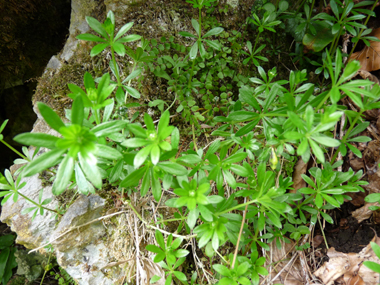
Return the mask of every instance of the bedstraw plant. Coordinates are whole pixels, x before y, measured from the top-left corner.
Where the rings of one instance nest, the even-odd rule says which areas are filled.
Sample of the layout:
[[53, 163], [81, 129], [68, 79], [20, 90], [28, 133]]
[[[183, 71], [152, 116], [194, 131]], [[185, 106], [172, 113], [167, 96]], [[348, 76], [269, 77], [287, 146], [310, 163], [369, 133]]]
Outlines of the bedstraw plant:
[[[78, 35], [78, 39], [98, 43], [91, 49], [91, 56], [102, 56], [104, 50], [110, 50], [112, 56], [109, 65], [111, 72], [95, 79], [88, 72], [84, 76], [84, 88], [69, 83], [73, 103], [64, 120], [46, 104], [38, 103], [38, 109], [49, 126], [61, 135], [57, 136], [39, 133], [25, 133], [14, 137], [17, 142], [45, 151], [40, 155], [20, 154], [24, 167], [16, 173], [16, 183], [7, 169], [0, 185], [3, 204], [12, 197], [14, 202], [21, 197], [26, 198], [19, 191], [24, 185], [23, 178], [48, 170], [53, 176], [53, 195], [59, 195], [69, 187], [83, 194], [95, 193], [106, 184], [127, 195], [135, 191], [142, 197], [153, 194], [153, 203], [164, 204], [175, 214], [169, 219], [161, 219], [155, 233], [156, 243], [145, 248], [154, 254], [153, 260], [165, 270], [165, 284], [171, 284], [173, 278], [184, 284], [196, 282], [197, 275], [189, 276], [180, 270], [190, 252], [182, 240], [195, 237], [194, 246], [211, 259], [209, 269], [218, 284], [259, 284], [260, 276], [267, 275], [269, 243], [274, 242], [278, 247], [293, 238], [299, 250], [307, 250], [307, 245], [300, 243], [301, 236], [309, 233], [308, 224], [314, 225], [322, 220], [332, 223], [328, 210], [341, 206], [345, 199], [351, 199], [344, 193], [362, 191], [361, 172], [336, 170], [343, 162], [337, 160], [339, 151], [343, 157], [350, 151], [361, 156], [354, 143], [368, 142], [370, 138], [358, 135], [369, 125], [362, 117], [363, 112], [379, 107], [380, 88], [368, 80], [352, 80], [360, 66], [355, 60], [343, 66], [342, 54], [338, 46], [340, 38], [345, 31], [357, 36], [355, 28], [366, 28], [359, 20], [365, 17], [353, 1], [330, 0], [333, 16], [322, 13], [311, 17], [314, 11], [307, 1], [284, 16], [289, 4], [284, 1], [257, 11], [246, 22], [258, 27], [249, 39], [248, 28], [243, 34], [236, 32], [227, 33], [220, 25], [204, 31], [205, 23], [202, 8], [216, 5], [215, 0], [188, 0], [198, 11], [198, 19], [191, 19], [193, 31], [181, 31], [180, 36], [190, 38], [190, 46], [177, 45], [174, 39], [148, 40], [136, 35], [125, 35], [134, 23], [128, 23], [116, 31], [114, 14], [110, 11], [104, 24], [91, 17], [86, 17], [87, 23], [100, 36], [89, 34]], [[288, 78], [279, 80], [276, 67], [268, 68], [265, 45], [261, 41], [261, 34], [278, 33], [282, 28], [306, 41], [322, 32], [333, 35], [330, 39], [314, 40], [312, 49], [325, 51], [324, 67], [329, 78], [321, 92], [315, 92], [316, 86], [308, 80], [309, 70], [290, 71]], [[118, 115], [120, 108], [128, 108], [133, 99], [141, 96], [139, 91], [131, 86], [132, 80], [137, 81], [148, 74], [165, 79], [169, 90], [174, 93], [174, 100], [170, 102], [159, 99], [149, 105], [158, 109], [158, 120], [147, 113], [141, 116]], [[288, 165], [293, 165], [297, 158], [314, 165], [302, 177], [308, 186], [293, 191]], [[204, 147], [196, 139], [201, 134], [199, 121], [205, 121], [212, 126], [211, 142]], [[121, 74], [115, 52], [121, 57], [128, 57], [132, 63], [130, 74]], [[193, 141], [188, 149], [181, 148], [186, 123], [190, 124]], [[342, 116], [348, 118], [348, 129], [343, 137], [337, 136], [334, 131]], [[347, 95], [355, 104], [359, 112], [348, 111], [340, 102]], [[49, 201], [42, 201], [38, 201], [28, 211], [43, 213]], [[185, 125], [171, 126], [171, 114], [182, 116]], [[171, 222], [179, 232], [168, 235], [163, 227]], [[223, 247], [235, 248], [234, 253], [227, 257], [220, 254]], [[141, 46], [134, 48], [123, 44], [141, 39]], [[161, 277], [153, 276], [150, 283], [158, 281]], [[320, 25], [319, 19], [328, 20], [327, 24]], [[198, 283], [205, 284], [205, 279], [198, 277]], [[300, 25], [293, 25], [296, 18]], [[6, 122], [0, 128], [1, 134]]]

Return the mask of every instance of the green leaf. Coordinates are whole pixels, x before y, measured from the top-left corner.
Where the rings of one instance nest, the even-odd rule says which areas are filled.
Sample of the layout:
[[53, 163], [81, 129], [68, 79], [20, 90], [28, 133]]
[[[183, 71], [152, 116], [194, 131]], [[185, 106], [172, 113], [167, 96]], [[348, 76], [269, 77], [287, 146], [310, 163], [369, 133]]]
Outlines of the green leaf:
[[134, 70], [133, 72], [124, 79], [122, 83], [128, 82], [129, 81], [135, 78], [141, 74], [142, 70], [141, 68]]
[[208, 45], [214, 49], [215, 49], [219, 51], [221, 50], [221, 44], [216, 41], [206, 40], [204, 40]]
[[211, 267], [213, 267], [215, 271], [224, 276], [230, 277], [231, 275], [231, 273], [229, 269], [223, 265], [219, 264], [215, 264]]
[[58, 169], [56, 177], [54, 181], [52, 189], [52, 193], [57, 196], [64, 192], [66, 189], [70, 181], [74, 168], [74, 160], [71, 156], [67, 155], [66, 155], [64, 159], [62, 161]]
[[193, 60], [197, 57], [198, 49], [198, 42], [199, 41], [195, 42], [191, 48], [190, 52], [189, 56], [190, 54], [190, 59]]
[[129, 35], [125, 37], [123, 37], [118, 40], [117, 39], [117, 43], [123, 43], [135, 41], [141, 39], [141, 36], [133, 34], [131, 35]]
[[83, 100], [81, 96], [82, 95], [77, 95], [72, 105], [71, 116], [71, 120], [72, 124], [77, 124], [81, 126], [82, 126], [83, 121], [84, 117], [84, 107]]
[[200, 29], [198, 21], [194, 19], [192, 19], [191, 22], [193, 27], [198, 35], [199, 37], [200, 35]]
[[96, 153], [97, 156], [100, 157], [112, 160], [121, 159], [123, 158], [123, 156], [117, 149], [104, 145], [98, 144], [97, 147], [98, 151]]
[[3, 248], [9, 247], [14, 244], [15, 236], [13, 235], [10, 234], [2, 236], [0, 238], [0, 249], [5, 249]]
[[196, 38], [198, 37], [190, 33], [185, 31], [182, 31], [178, 33], [180, 34], [180, 35], [185, 37], [189, 37]]
[[156, 230], [155, 233], [155, 237], [157, 242], [161, 248], [161, 249], [165, 250], [166, 248], [164, 239], [162, 233], [160, 231]]
[[307, 49], [312, 50], [316, 52], [322, 51], [328, 44], [332, 42], [335, 36], [334, 35], [331, 31], [331, 27], [328, 22], [316, 21], [312, 23], [317, 32], [315, 35], [307, 33], [303, 38], [302, 42], [306, 47]]
[[380, 193], [372, 193], [370, 194], [365, 197], [365, 201], [370, 203], [379, 202], [380, 200]]
[[152, 284], [160, 280], [162, 277], [155, 275], [150, 279], [150, 284]]
[[123, 85], [123, 88], [133, 97], [137, 99], [139, 99], [141, 96], [140, 92], [134, 88], [132, 87]]
[[100, 189], [102, 185], [102, 178], [100, 173], [97, 167], [97, 161], [95, 157], [91, 154], [84, 156], [80, 153], [79, 154], [79, 160], [81, 167], [87, 178], [96, 188]]
[[132, 22], [130, 22], [121, 27], [114, 39], [115, 41], [117, 40], [127, 32], [132, 27], [134, 23]]
[[188, 225], [190, 229], [193, 229], [199, 216], [199, 211], [198, 209], [194, 209], [190, 211], [188, 215], [187, 222]]
[[98, 137], [108, 136], [120, 131], [121, 130], [125, 128], [128, 124], [128, 122], [127, 121], [119, 120], [113, 120], [115, 121], [110, 121], [102, 123], [98, 125], [91, 129], [92, 132]]
[[321, 135], [311, 135], [312, 139], [318, 143], [324, 145], [328, 147], [337, 147], [342, 143], [338, 140], [334, 139], [327, 136]]
[[99, 34], [103, 36], [106, 40], [107, 39], [109, 38], [107, 33], [106, 31], [100, 22], [96, 19], [92, 17], [87, 16], [86, 19], [87, 22], [90, 27]]
[[217, 28], [214, 28], [208, 31], [203, 37], [204, 38], [211, 36], [217, 35], [221, 33], [221, 31], [222, 33], [224, 29], [220, 27], [215, 27]]
[[183, 283], [187, 282], [187, 279], [185, 274], [184, 273], [177, 271], [175, 271], [173, 272], [176, 277], [182, 282], [185, 282]]
[[26, 166], [23, 171], [23, 176], [27, 177], [36, 174], [57, 164], [62, 155], [66, 152], [66, 150], [58, 149], [54, 149], [41, 155], [35, 159]]
[[353, 77], [360, 68], [360, 66], [361, 66], [359, 61], [354, 60], [349, 62], [344, 70], [342, 75], [339, 79], [338, 84], [340, 84], [348, 80]]
[[48, 124], [49, 126], [58, 132], [59, 132], [60, 128], [65, 126], [58, 114], [53, 111], [50, 107], [45, 104], [39, 101], [37, 105], [40, 112], [44, 119]]
[[147, 168], [145, 165], [144, 167], [137, 169], [130, 173], [120, 184], [121, 187], [129, 188], [128, 187], [139, 185], [138, 184], [140, 180], [143, 176]]
[[48, 134], [42, 133], [25, 133], [17, 135], [14, 139], [14, 140], [20, 144], [31, 145], [38, 147], [45, 147], [49, 149], [53, 149], [56, 147], [56, 143], [59, 138]]
[[380, 246], [374, 242], [369, 243], [371, 244], [372, 249], [378, 258], [380, 258]]
[[[150, 154], [152, 163], [154, 164], [152, 165], [157, 165], [158, 161], [159, 163], [160, 155], [160, 149], [158, 145], [156, 144], [152, 144], [151, 147]], [[143, 162], [140, 164], [141, 165]], [[137, 155], [136, 156], [137, 158]]]
[[6, 264], [10, 254], [10, 247], [5, 247], [0, 253], [0, 275], [1, 279], [2, 279], [5, 273]]
[[4, 121], [0, 127], [0, 133], [3, 131], [6, 125], [9, 120], [10, 119], [8, 119]]
[[178, 164], [170, 161], [164, 161], [159, 163], [158, 162], [157, 166], [166, 172], [173, 175], [187, 175], [188, 172], [186, 168], [181, 165]]
[[92, 186], [87, 180], [83, 172], [78, 163], [75, 163], [75, 168], [74, 166], [75, 173], [75, 177], [79, 192], [84, 195], [86, 195], [90, 192], [94, 192], [94, 190]]
[[80, 34], [82, 35], [78, 35], [76, 38], [80, 40], [90, 41], [97, 42], [106, 42], [106, 40], [102, 38], [92, 34]]
[[380, 264], [376, 263], [377, 262], [368, 261], [364, 261], [363, 264], [365, 266], [371, 270], [375, 272], [380, 273]]
[[103, 51], [103, 50], [109, 46], [108, 42], [103, 44], [98, 44], [93, 47], [90, 53], [91, 58], [92, 57], [97, 55]]
[[250, 90], [248, 86], [243, 86], [243, 87], [239, 89], [239, 97], [242, 102], [246, 102], [247, 103], [256, 109], [256, 110], [261, 111], [260, 105], [254, 96], [252, 91]]

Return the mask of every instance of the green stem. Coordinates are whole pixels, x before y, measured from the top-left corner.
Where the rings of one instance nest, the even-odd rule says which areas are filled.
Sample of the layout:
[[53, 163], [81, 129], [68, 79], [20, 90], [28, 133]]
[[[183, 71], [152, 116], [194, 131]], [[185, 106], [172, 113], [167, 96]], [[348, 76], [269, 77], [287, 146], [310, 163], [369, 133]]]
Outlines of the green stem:
[[255, 40], [254, 49], [253, 47], [251, 57], [254, 53], [254, 52], [256, 49], [257, 44], [260, 33], [261, 34], [259, 31], [258, 33]]
[[321, 102], [320, 102], [315, 111], [317, 111], [323, 106], [325, 102], [330, 96], [330, 92], [328, 92]]
[[97, 125], [101, 124], [100, 123], [99, 110], [100, 109], [94, 110], [93, 111], [93, 112], [95, 119]]
[[[45, 269], [48, 267], [46, 265], [45, 268], [43, 276], [41, 280], [40, 285], [42, 285], [46, 274], [49, 270]], [[50, 263], [51, 254], [49, 254], [48, 264], [47, 262], [48, 266]]]
[[325, 234], [320, 220], [319, 215], [318, 216], [318, 220], [322, 234], [326, 245], [326, 248], [329, 249]]
[[215, 213], [216, 216], [220, 216], [221, 215], [229, 212], [246, 206], [257, 202], [256, 198], [255, 200], [252, 200], [248, 202], [237, 205], [221, 212]]
[[41, 205], [40, 205], [23, 194], [18, 191], [17, 190], [18, 195], [19, 195], [25, 199], [26, 200], [33, 204], [39, 208], [42, 208], [46, 210], [51, 212], [58, 213], [57, 211], [43, 206]]
[[30, 160], [18, 151], [15, 149], [10, 145], [3, 140], [0, 140], [1, 142], [14, 152], [24, 159], [28, 161], [30, 161]]
[[111, 45], [111, 50], [112, 60], [114, 67], [115, 72], [117, 81], [118, 83], [118, 87], [121, 87], [122, 85], [119, 72], [118, 71], [117, 65], [115, 57], [114, 50]]
[[[346, 133], [341, 140], [342, 143], [345, 143], [353, 128], [358, 120], [361, 116], [364, 111], [360, 111], [357, 115], [352, 123]], [[334, 154], [331, 160], [331, 164], [333, 164], [334, 163], [337, 156], [340, 151], [339, 152], [339, 148]]]
[[[358, 41], [356, 41], [348, 57], [349, 59], [350, 57], [354, 51], [358, 43], [360, 38], [361, 38], [362, 33], [364, 32], [364, 28], [362, 28], [359, 33], [357, 37], [358, 39]], [[373, 11], [377, 4], [379, 0], [376, 0], [371, 9], [371, 11]], [[364, 24], [366, 27], [367, 25], [367, 24], [371, 16], [369, 15], [368, 15]]]

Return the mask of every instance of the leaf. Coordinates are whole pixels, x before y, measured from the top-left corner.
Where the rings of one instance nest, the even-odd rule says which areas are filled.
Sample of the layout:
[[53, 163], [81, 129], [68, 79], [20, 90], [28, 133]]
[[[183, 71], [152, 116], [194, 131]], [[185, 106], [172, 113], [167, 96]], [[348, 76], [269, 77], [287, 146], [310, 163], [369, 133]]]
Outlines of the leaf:
[[96, 154], [99, 158], [100, 157], [112, 160], [120, 159], [124, 156], [116, 149], [105, 145], [98, 144], [97, 147], [98, 150]]
[[71, 120], [72, 124], [77, 124], [81, 126], [82, 126], [83, 121], [84, 117], [84, 107], [83, 100], [81, 96], [82, 95], [77, 95], [72, 105], [71, 116]]
[[96, 19], [92, 17], [87, 16], [86, 19], [87, 22], [91, 28], [99, 34], [103, 36], [106, 40], [107, 39], [109, 38], [107, 33], [106, 31], [100, 22]]
[[[353, 53], [350, 57], [348, 61], [350, 62], [354, 60], [358, 60], [359, 61], [361, 66], [359, 70], [364, 70], [369, 72], [374, 71], [380, 69], [380, 42], [374, 41], [369, 41], [370, 45], [371, 46], [365, 46], [361, 51]], [[371, 36], [375, 36], [376, 38], [380, 39], [380, 28], [377, 28], [372, 31], [369, 35]]]
[[118, 40], [117, 39], [117, 43], [123, 43], [135, 41], [141, 39], [141, 36], [137, 35], [132, 34], [134, 35], [129, 35], [125, 37], [123, 37]]
[[193, 27], [198, 35], [199, 37], [200, 35], [200, 29], [198, 21], [194, 19], [192, 19], [191, 22]]
[[152, 284], [160, 280], [162, 277], [158, 276], [159, 275], [154, 275], [150, 280], [150, 284]]
[[158, 163], [157, 166], [166, 172], [171, 174], [174, 175], [187, 175], [188, 172], [186, 168], [181, 165], [178, 164], [170, 161], [165, 161]]
[[203, 38], [216, 35], [221, 34], [219, 33], [223, 32], [224, 29], [220, 27], [215, 27], [217, 28], [214, 28], [207, 32], [203, 37]]
[[9, 235], [0, 236], [0, 249], [5, 249], [3, 248], [9, 247], [14, 243], [15, 237], [14, 235], [8, 234]]
[[130, 22], [121, 27], [114, 39], [115, 41], [117, 40], [127, 32], [132, 27], [134, 23], [132, 22]]
[[185, 31], [182, 31], [178, 33], [180, 34], [180, 35], [185, 37], [189, 37], [196, 38], [198, 37], [190, 33]]
[[95, 157], [91, 154], [84, 156], [80, 153], [79, 154], [79, 160], [81, 167], [87, 178], [96, 188], [100, 189], [102, 185], [102, 178], [100, 173], [97, 167], [97, 161]]
[[109, 46], [109, 44], [107, 43], [103, 44], [99, 44], [94, 46], [91, 51], [90, 54], [91, 57], [95, 56], [102, 52], [105, 48]]
[[10, 252], [10, 247], [5, 247], [0, 253], [0, 277], [2, 278], [4, 276], [5, 272], [5, 270], [7, 262]]
[[48, 124], [49, 126], [58, 132], [59, 132], [60, 128], [65, 126], [61, 119], [55, 111], [45, 104], [39, 101], [37, 105], [40, 112], [44, 119]]
[[56, 177], [54, 181], [52, 189], [52, 193], [57, 196], [64, 192], [66, 189], [70, 181], [74, 168], [74, 158], [68, 155], [67, 154], [59, 166], [58, 171]]
[[133, 97], [137, 99], [139, 99], [141, 96], [140, 92], [134, 88], [132, 87], [123, 85], [123, 88]]
[[17, 135], [14, 139], [15, 141], [21, 144], [28, 145], [32, 145], [38, 147], [45, 147], [49, 149], [53, 149], [56, 147], [56, 143], [59, 139], [59, 138], [48, 134], [42, 133], [25, 133]]
[[229, 269], [223, 265], [219, 264], [215, 264], [212, 266], [215, 270], [215, 271], [224, 276], [230, 277], [231, 275], [231, 273]]
[[80, 34], [82, 35], [78, 35], [76, 38], [80, 40], [90, 41], [97, 42], [105, 42], [106, 40], [98, 36], [91, 34]]
[[116, 120], [114, 121], [110, 121], [102, 123], [98, 125], [91, 129], [92, 132], [98, 137], [106, 136], [114, 134], [115, 132], [119, 132], [120, 130], [125, 128], [128, 124], [128, 122], [126, 121], [120, 120]]
[[334, 139], [324, 135], [312, 135], [312, 139], [318, 143], [324, 145], [328, 147], [337, 147], [341, 144], [339, 140]]
[[316, 52], [322, 51], [329, 43], [331, 43], [335, 36], [334, 35], [331, 31], [331, 26], [327, 23], [329, 22], [321, 21], [317, 21], [313, 23], [313, 25], [317, 32], [315, 35], [307, 33], [304, 37], [302, 41], [302, 42], [305, 46], [307, 49], [312, 50]]
[[52, 150], [41, 155], [35, 159], [24, 168], [23, 172], [23, 176], [27, 177], [36, 174], [57, 164], [62, 155], [66, 152], [66, 150], [58, 149], [59, 148]]
[[129, 174], [120, 184], [120, 188], [121, 187], [129, 188], [128, 187], [139, 185], [138, 184], [140, 180], [143, 176], [147, 168], [145, 165], [144, 167], [137, 169], [130, 173]]
[[194, 60], [196, 58], [198, 51], [198, 42], [195, 42], [192, 47], [190, 51], [190, 59]]

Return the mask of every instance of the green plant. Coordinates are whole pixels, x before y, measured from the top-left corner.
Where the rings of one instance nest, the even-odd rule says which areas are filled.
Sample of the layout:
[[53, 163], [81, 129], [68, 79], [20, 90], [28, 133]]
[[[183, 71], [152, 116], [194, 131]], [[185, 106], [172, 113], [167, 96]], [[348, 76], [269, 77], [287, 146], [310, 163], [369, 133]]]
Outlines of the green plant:
[[0, 276], [1, 284], [6, 285], [14, 273], [12, 273], [13, 268], [17, 267], [17, 265], [14, 254], [16, 250], [16, 248], [12, 245], [14, 244], [15, 236], [13, 235], [4, 235], [0, 237]]
[[[185, 260], [185, 256], [188, 255], [189, 251], [182, 249], [178, 249], [182, 242], [182, 238], [178, 238], [174, 240], [172, 235], [168, 236], [166, 243], [161, 232], [156, 230], [155, 234], [156, 240], [160, 247], [153, 245], [147, 245], [146, 249], [156, 254], [153, 262], [158, 263], [162, 266], [161, 267], [167, 270], [165, 285], [171, 284], [174, 276], [183, 284], [187, 284], [187, 278], [185, 274], [181, 272], [176, 270]], [[154, 283], [161, 279], [161, 277], [154, 275], [150, 282]], [[164, 261], [166, 258], [166, 262]]]
[[[351, 80], [361, 66], [356, 62], [350, 62], [343, 69], [342, 54], [336, 46], [344, 28], [351, 32], [353, 27], [364, 28], [356, 20], [364, 17], [351, 16], [350, 12], [360, 12], [351, 0], [344, 4], [332, 1], [335, 18], [326, 14], [312, 17], [314, 4], [299, 5], [295, 14], [285, 13], [289, 2], [265, 3], [256, 7], [248, 21], [258, 28], [253, 36], [247, 32], [225, 31], [216, 19], [202, 16], [202, 9], [207, 7], [211, 10], [218, 4], [214, 1], [188, 0], [199, 13], [198, 19], [190, 20], [195, 33], [179, 32], [184, 37], [177, 42], [173, 36], [149, 40], [141, 39], [141, 46], [133, 49], [122, 44], [141, 37], [134, 35], [122, 37], [132, 27], [132, 23], [125, 24], [115, 36], [115, 20], [112, 12], [108, 13], [106, 21], [102, 24], [93, 18], [86, 17], [90, 27], [104, 38], [88, 34], [78, 36], [79, 39], [100, 42], [91, 51], [91, 56], [100, 55], [105, 48], [110, 47], [112, 56], [110, 66], [112, 73], [94, 79], [89, 72], [84, 75], [84, 88], [69, 83], [73, 105], [66, 113], [67, 122], [62, 120], [54, 110], [42, 103], [37, 104], [42, 117], [61, 137], [35, 133], [20, 134], [14, 138], [17, 142], [50, 150], [39, 156], [29, 155], [25, 147], [18, 162], [27, 164], [16, 174], [15, 180], [7, 169], [0, 185], [3, 204], [12, 197], [14, 202], [20, 196], [26, 199], [19, 191], [24, 185], [20, 179], [48, 170], [53, 176], [53, 193], [57, 195], [76, 185], [79, 193], [93, 193], [104, 185], [120, 192], [124, 200], [146, 227], [155, 229], [155, 243], [146, 246], [146, 250], [155, 254], [154, 261], [165, 269], [166, 285], [177, 279], [184, 284], [196, 282], [197, 275], [188, 276], [180, 269], [190, 251], [180, 248], [184, 239], [194, 238], [193, 246], [204, 251], [210, 259], [209, 269], [219, 284], [258, 284], [260, 277], [269, 274], [264, 266], [271, 241], [280, 247], [283, 242], [296, 241], [298, 250], [307, 250], [310, 245], [299, 243], [304, 235], [310, 233], [309, 224], [334, 221], [325, 210], [340, 207], [349, 196], [345, 193], [362, 191], [361, 172], [334, 170], [344, 162], [336, 160], [339, 152], [344, 156], [350, 151], [360, 157], [361, 153], [352, 143], [370, 141], [368, 137], [358, 136], [369, 124], [361, 120], [363, 113], [379, 107], [380, 88], [367, 80]], [[316, 86], [308, 81], [309, 69], [291, 71], [285, 80], [279, 66], [267, 68], [259, 65], [265, 61], [266, 46], [261, 43], [261, 35], [286, 27], [285, 22], [288, 16], [299, 24], [296, 33], [317, 35], [328, 30], [333, 36], [318, 43], [321, 51], [332, 42], [330, 50], [312, 53], [317, 59], [314, 64], [327, 75], [325, 86]], [[174, 97], [155, 98], [147, 105], [159, 109], [155, 114], [148, 114], [142, 106], [134, 102], [126, 104], [125, 90], [134, 98], [140, 98], [140, 92], [131, 86], [132, 81], [142, 84], [145, 76], [160, 77]], [[158, 222], [146, 221], [129, 199], [132, 193], [140, 197], [152, 195], [155, 201], [170, 208], [170, 218], [157, 210]], [[312, 159], [315, 164], [301, 178], [309, 185], [291, 193], [293, 167], [299, 158], [306, 163]], [[114, 52], [131, 58], [131, 73], [122, 79]], [[38, 203], [31, 201], [34, 206], [24, 211], [42, 214], [48, 201], [42, 201], [42, 193]], [[347, 117], [346, 132], [342, 137], [337, 137], [334, 131], [342, 116]], [[339, 102], [347, 96], [356, 104], [357, 112], [349, 110]], [[197, 144], [197, 136], [206, 132], [208, 144], [204, 146]], [[189, 133], [194, 141], [184, 149], [181, 138]], [[200, 121], [205, 121], [212, 130], [211, 135], [200, 127]], [[236, 250], [226, 259], [222, 254], [223, 247]], [[129, 106], [141, 108], [132, 116], [128, 115]], [[322, 24], [316, 20], [327, 17], [332, 23]], [[172, 118], [171, 113], [181, 113], [183, 120]], [[167, 227], [178, 230], [174, 235], [163, 229]], [[378, 196], [371, 195], [366, 200], [379, 200]], [[322, 93], [314, 92], [316, 87], [324, 89]], [[161, 279], [154, 275], [152, 283]], [[251, 71], [250, 62], [257, 66]], [[303, 8], [306, 20], [299, 11]], [[145, 112], [140, 121], [139, 112]], [[0, 127], [0, 132], [4, 129], [6, 122]], [[265, 253], [259, 257], [260, 248]], [[242, 51], [244, 45], [248, 52]]]
[[[377, 263], [372, 261], [364, 261], [363, 264], [365, 266], [371, 270], [375, 272], [380, 273], [380, 264]], [[377, 257], [380, 258], [380, 247], [377, 243], [373, 242], [370, 243], [372, 249]]]

